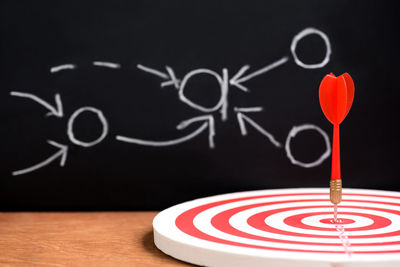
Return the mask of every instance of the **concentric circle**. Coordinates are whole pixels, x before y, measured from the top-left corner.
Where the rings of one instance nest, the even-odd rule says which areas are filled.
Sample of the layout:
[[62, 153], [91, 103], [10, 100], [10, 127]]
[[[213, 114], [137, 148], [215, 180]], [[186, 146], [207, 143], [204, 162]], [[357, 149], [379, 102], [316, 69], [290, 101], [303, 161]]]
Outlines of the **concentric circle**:
[[163, 251], [177, 258], [201, 265], [212, 266], [230, 266], [223, 264], [235, 260], [235, 265], [241, 260], [247, 259], [257, 264], [251, 265], [246, 262], [245, 266], [255, 266], [276, 261], [293, 264], [293, 260], [302, 260], [310, 264], [320, 262], [372, 263], [370, 262], [400, 263], [400, 193], [374, 190], [351, 189], [343, 190], [343, 199], [339, 206], [339, 220], [335, 223], [332, 218], [333, 208], [329, 200], [329, 189], [284, 189], [257, 191], [229, 194], [200, 199], [184, 203], [170, 208], [160, 213], [153, 222], [156, 245]]

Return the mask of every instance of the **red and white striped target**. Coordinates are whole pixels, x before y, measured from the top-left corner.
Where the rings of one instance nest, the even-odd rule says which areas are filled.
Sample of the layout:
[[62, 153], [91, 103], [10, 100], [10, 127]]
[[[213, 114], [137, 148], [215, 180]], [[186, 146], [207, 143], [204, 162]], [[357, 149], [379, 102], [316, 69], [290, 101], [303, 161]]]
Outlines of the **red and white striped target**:
[[333, 206], [329, 200], [329, 189], [315, 188], [309, 189], [283, 189], [254, 191], [221, 195], [199, 199], [174, 206], [163, 211], [157, 215], [153, 222], [155, 244], [162, 251], [176, 258], [196, 264], [208, 266], [258, 266], [267, 264], [285, 266], [328, 266], [340, 263], [350, 266], [368, 266], [379, 263], [379, 266], [400, 266], [400, 193], [387, 191], [356, 189], [343, 189], [343, 199], [338, 208], [338, 222], [333, 223]]

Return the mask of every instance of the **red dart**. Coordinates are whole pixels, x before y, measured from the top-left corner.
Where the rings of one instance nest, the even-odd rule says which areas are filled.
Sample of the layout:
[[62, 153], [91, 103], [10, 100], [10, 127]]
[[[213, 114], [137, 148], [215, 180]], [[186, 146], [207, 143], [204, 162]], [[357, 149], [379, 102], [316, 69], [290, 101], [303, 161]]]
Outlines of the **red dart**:
[[330, 199], [333, 204], [335, 204], [335, 220], [336, 222], [337, 206], [336, 206], [341, 200], [341, 192], [342, 184], [341, 186], [340, 155], [340, 144], [339, 125], [346, 117], [351, 107], [354, 97], [355, 87], [352, 79], [348, 73], [344, 73], [336, 78], [332, 73], [325, 76], [321, 82], [319, 89], [319, 99], [322, 110], [327, 119], [332, 123], [334, 128], [333, 131], [332, 158], [331, 180], [330, 187]]

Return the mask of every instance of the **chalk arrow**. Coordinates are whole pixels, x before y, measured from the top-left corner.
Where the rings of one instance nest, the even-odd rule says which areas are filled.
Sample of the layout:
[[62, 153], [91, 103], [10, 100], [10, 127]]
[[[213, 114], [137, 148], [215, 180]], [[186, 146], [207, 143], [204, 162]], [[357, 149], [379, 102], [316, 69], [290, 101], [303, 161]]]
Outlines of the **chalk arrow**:
[[214, 148], [215, 147], [213, 138], [215, 134], [214, 119], [213, 115], [205, 115], [207, 116], [202, 116], [189, 119], [181, 122], [177, 127], [178, 130], [182, 130], [194, 122], [201, 121], [205, 122], [197, 129], [193, 132], [186, 136], [177, 139], [165, 141], [152, 141], [133, 138], [117, 135], [116, 138], [119, 141], [141, 145], [148, 146], [152, 146], [159, 147], [176, 145], [190, 140], [200, 134], [208, 128], [209, 128], [209, 148]]
[[229, 85], [235, 86], [241, 90], [245, 92], [248, 92], [249, 90], [248, 88], [242, 85], [238, 82], [238, 78], [246, 72], [250, 67], [249, 65], [245, 65], [231, 78], [229, 82], [231, 84]]
[[201, 116], [193, 118], [183, 121], [179, 124], [178, 123], [177, 129], [180, 130], [185, 128], [194, 122], [199, 121], [207, 121], [202, 125], [207, 125], [208, 123], [209, 131], [209, 146], [210, 148], [214, 148], [215, 147], [214, 140], [215, 132], [215, 128], [214, 117], [211, 115], [204, 115], [206, 116]]
[[243, 113], [252, 112], [259, 112], [263, 110], [263, 108], [261, 107], [241, 108], [239, 108], [235, 107], [234, 110], [237, 114], [237, 118], [240, 128], [242, 135], [245, 136], [247, 135], [247, 129], [245, 123], [245, 121], [252, 126], [259, 132], [270, 140], [271, 143], [277, 147], [282, 147], [282, 145], [275, 139], [273, 135], [268, 132], [255, 122], [246, 115]]
[[62, 168], [65, 164], [66, 158], [67, 158], [68, 146], [61, 144], [51, 140], [46, 141], [51, 145], [58, 148], [59, 150], [54, 154], [50, 157], [43, 161], [37, 164], [30, 167], [12, 172], [12, 175], [15, 176], [24, 174], [35, 171], [36, 170], [46, 166], [60, 157], [60, 165]]
[[241, 90], [242, 90], [248, 93], [249, 89], [241, 84], [242, 83], [262, 74], [263, 74], [273, 69], [278, 67], [283, 64], [287, 62], [289, 58], [287, 57], [283, 57], [283, 58], [268, 65], [247, 75], [242, 77], [242, 75], [251, 67], [248, 65], [246, 65], [241, 68], [229, 81], [230, 85], [235, 86]]
[[32, 100], [38, 103], [50, 111], [45, 115], [48, 116], [55, 116], [59, 118], [63, 118], [63, 108], [60, 96], [59, 94], [55, 94], [55, 98], [56, 106], [53, 106], [47, 102], [40, 98], [32, 94], [28, 93], [13, 91], [11, 91], [10, 94], [12, 96], [27, 98]]
[[167, 81], [162, 82], [159, 86], [164, 87], [172, 85], [176, 88], [174, 89], [179, 89], [180, 80], [176, 78], [175, 74], [172, 68], [168, 66], [165, 67], [167, 72], [168, 73], [165, 73], [161, 71], [138, 64], [137, 67], [137, 68], [141, 70], [159, 77]]

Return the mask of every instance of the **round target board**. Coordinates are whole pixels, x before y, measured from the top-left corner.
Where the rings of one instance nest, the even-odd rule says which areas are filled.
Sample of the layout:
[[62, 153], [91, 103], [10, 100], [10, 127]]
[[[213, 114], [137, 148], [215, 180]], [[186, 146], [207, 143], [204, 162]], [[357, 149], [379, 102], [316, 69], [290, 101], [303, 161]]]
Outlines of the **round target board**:
[[156, 246], [165, 253], [180, 260], [203, 266], [305, 266], [309, 267], [320, 266], [400, 266], [400, 192], [359, 189], [343, 189], [343, 200], [338, 206], [338, 220], [333, 222], [333, 206], [329, 200], [329, 188], [303, 188], [301, 189], [279, 189], [243, 192], [214, 196], [186, 202], [167, 209], [158, 214], [153, 221], [154, 239]]

